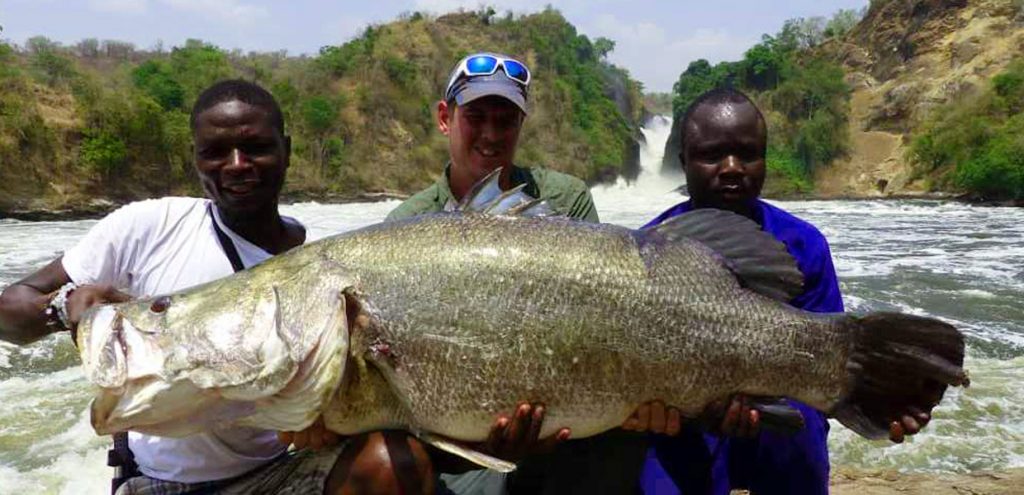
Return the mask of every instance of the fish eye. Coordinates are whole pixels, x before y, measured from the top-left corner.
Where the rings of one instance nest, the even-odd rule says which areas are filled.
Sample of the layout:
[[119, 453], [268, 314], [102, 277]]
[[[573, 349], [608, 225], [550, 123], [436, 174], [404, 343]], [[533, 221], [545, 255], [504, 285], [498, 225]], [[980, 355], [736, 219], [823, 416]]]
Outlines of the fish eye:
[[168, 296], [164, 296], [156, 299], [152, 304], [150, 308], [151, 312], [158, 314], [165, 312], [171, 304], [171, 298]]

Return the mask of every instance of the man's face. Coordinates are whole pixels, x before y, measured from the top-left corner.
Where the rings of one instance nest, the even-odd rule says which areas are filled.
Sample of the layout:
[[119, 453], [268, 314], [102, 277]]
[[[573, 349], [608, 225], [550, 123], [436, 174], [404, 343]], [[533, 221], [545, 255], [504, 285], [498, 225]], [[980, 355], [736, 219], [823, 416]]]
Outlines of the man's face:
[[453, 168], [472, 177], [476, 181], [481, 179], [494, 170], [500, 167], [510, 167], [513, 161], [523, 120], [523, 113], [515, 104], [505, 98], [491, 96], [478, 99], [462, 106], [450, 107], [443, 101], [439, 106], [438, 124], [440, 128], [449, 138], [450, 156]]
[[708, 103], [696, 108], [684, 131], [686, 135], [684, 149], [680, 155], [686, 175], [688, 189], [692, 199], [697, 206], [719, 208], [743, 213], [760, 193], [765, 177], [766, 129], [755, 108], [749, 103]]
[[197, 115], [194, 133], [194, 152], [195, 165], [205, 192], [220, 208], [228, 212], [243, 213], [257, 211], [276, 205], [285, 177], [285, 172], [289, 164], [290, 140], [273, 126], [268, 111], [236, 100], [219, 103]]

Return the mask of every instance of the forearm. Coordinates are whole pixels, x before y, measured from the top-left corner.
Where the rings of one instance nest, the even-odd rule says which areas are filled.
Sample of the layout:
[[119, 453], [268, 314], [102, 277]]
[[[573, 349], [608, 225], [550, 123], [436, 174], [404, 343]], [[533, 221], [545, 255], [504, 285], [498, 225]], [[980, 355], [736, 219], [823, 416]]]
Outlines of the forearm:
[[27, 285], [17, 283], [6, 288], [0, 295], [0, 340], [22, 345], [31, 343], [40, 339], [53, 332], [52, 328], [47, 325], [46, 308], [52, 296]]

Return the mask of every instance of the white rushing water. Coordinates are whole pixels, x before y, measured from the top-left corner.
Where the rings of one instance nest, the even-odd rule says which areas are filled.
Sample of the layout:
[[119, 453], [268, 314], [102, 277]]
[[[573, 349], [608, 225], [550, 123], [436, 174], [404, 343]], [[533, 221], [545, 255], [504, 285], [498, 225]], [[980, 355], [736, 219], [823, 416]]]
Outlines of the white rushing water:
[[[926, 431], [903, 445], [863, 441], [836, 424], [829, 443], [835, 463], [867, 467], [885, 467], [914, 471], [963, 471], [1024, 466], [1024, 306], [1024, 209], [979, 208], [961, 204], [923, 201], [813, 201], [776, 203], [820, 227], [830, 241], [849, 311], [892, 310], [942, 317], [969, 333], [969, 360], [974, 385], [965, 391], [953, 391], [936, 411], [934, 422]], [[108, 439], [95, 436], [89, 425], [87, 409], [90, 391], [77, 367], [76, 354], [67, 335], [58, 335], [24, 348], [0, 342], [0, 493], [106, 493], [111, 471], [104, 465]], [[659, 177], [661, 152], [670, 129], [670, 120], [654, 119], [644, 131], [647, 142], [642, 154], [642, 173], [635, 182], [595, 187], [592, 191], [602, 220], [635, 228], [683, 198], [675, 191], [682, 179]], [[0, 288], [50, 261], [82, 236], [95, 221], [27, 222], [0, 220]], [[399, 203], [393, 202], [335, 205], [308, 203], [285, 206], [284, 211], [307, 224], [312, 239], [376, 223]]]

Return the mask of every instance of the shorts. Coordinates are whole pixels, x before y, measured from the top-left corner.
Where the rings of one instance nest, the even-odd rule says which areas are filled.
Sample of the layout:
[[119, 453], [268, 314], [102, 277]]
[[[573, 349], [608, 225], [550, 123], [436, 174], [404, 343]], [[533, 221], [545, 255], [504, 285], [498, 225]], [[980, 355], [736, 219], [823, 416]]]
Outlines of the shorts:
[[184, 483], [161, 480], [144, 476], [134, 477], [125, 482], [117, 491], [115, 495], [200, 495], [285, 494], [322, 494], [328, 477], [343, 450], [344, 443], [336, 447], [319, 451], [291, 451], [256, 469], [234, 478], [198, 483]]

